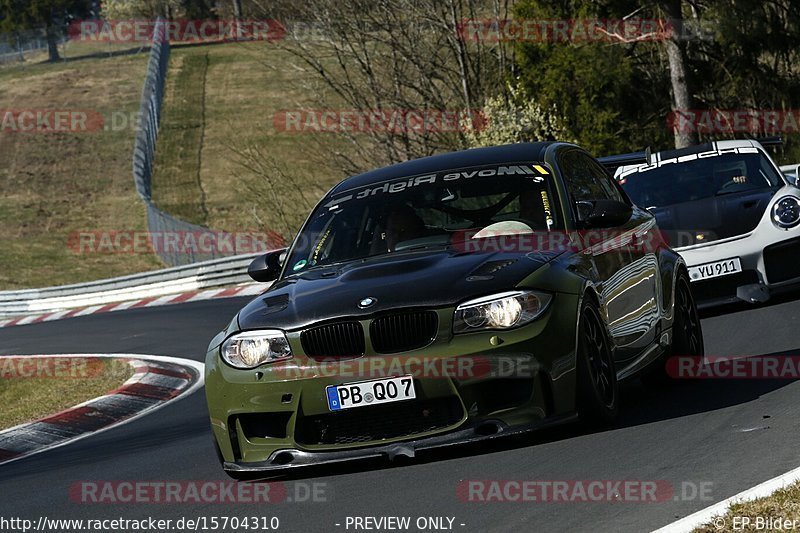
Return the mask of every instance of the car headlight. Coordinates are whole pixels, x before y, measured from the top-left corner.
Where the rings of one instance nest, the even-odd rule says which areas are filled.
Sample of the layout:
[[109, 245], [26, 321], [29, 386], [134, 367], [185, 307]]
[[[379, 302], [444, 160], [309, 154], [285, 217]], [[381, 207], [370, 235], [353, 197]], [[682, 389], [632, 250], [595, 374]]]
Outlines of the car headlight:
[[778, 228], [787, 229], [797, 226], [800, 221], [800, 200], [793, 196], [786, 196], [781, 198], [773, 205], [772, 212], [772, 221]]
[[453, 333], [461, 333], [482, 330], [501, 330], [514, 328], [528, 323], [539, 317], [546, 309], [552, 299], [552, 295], [545, 293], [533, 291], [515, 291], [483, 297], [465, 302], [456, 308], [453, 321]]
[[292, 357], [291, 349], [284, 333], [278, 330], [256, 330], [238, 333], [233, 335], [223, 342], [220, 351], [223, 360], [234, 367], [242, 369], [254, 368], [263, 364], [284, 360]]

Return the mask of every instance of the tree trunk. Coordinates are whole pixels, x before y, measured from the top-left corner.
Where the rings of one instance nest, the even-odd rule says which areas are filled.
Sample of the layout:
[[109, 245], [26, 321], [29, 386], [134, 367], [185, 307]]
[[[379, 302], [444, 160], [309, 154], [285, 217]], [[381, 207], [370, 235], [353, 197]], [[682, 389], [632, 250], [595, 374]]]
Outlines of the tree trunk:
[[683, 32], [681, 6], [680, 0], [669, 0], [664, 3], [665, 10], [668, 18], [673, 27], [673, 32], [670, 38], [664, 41], [670, 69], [670, 78], [672, 90], [672, 104], [675, 148], [682, 148], [696, 143], [697, 139], [694, 128], [679, 128], [678, 125], [684, 123], [676, 116], [681, 112], [691, 110], [691, 94], [686, 77], [685, 53], [680, 40]]
[[239, 19], [242, 17], [242, 5], [241, 0], [233, 0], [233, 2], [234, 18]]
[[58, 49], [56, 29], [51, 25], [48, 24], [46, 28], [46, 36], [48, 47], [49, 61], [54, 62], [60, 60], [60, 57]]

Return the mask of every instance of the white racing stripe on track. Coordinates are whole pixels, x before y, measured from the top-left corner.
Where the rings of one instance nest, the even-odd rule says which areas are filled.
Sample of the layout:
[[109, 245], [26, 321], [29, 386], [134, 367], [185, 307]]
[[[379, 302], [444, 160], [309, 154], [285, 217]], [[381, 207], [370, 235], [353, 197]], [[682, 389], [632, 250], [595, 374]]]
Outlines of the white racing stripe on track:
[[[724, 515], [732, 504], [756, 499], [771, 495], [775, 491], [800, 480], [800, 466], [786, 473], [766, 481], [756, 486], [741, 492], [735, 495], [656, 530], [652, 533], [677, 533], [690, 532], [699, 526], [710, 521], [716, 516]], [[721, 522], [718, 527], [715, 523], [714, 527], [719, 530], [733, 530], [732, 524], [725, 524]]]
[[86, 315], [91, 314], [105, 306], [103, 305], [97, 305], [89, 307], [88, 307], [74, 314], [73, 317], [77, 317]]
[[224, 289], [212, 289], [208, 290], [205, 290], [193, 296], [186, 301], [191, 302], [205, 300], [214, 298], [217, 294], [221, 293]]
[[[23, 455], [0, 462], [3, 465], [47, 451], [61, 447], [134, 421], [141, 417], [154, 412], [168, 404], [187, 397], [202, 387], [204, 383], [204, 363], [176, 357], [139, 354], [119, 353], [121, 354], [56, 354], [24, 355], [16, 357], [35, 358], [95, 358], [130, 359], [135, 370], [145, 366], [140, 361], [157, 363], [161, 362], [191, 368], [197, 372], [197, 379], [187, 388], [172, 398], [154, 403], [142, 404], [142, 410], [124, 419], [120, 420], [98, 430], [81, 434], [44, 448], [34, 450]], [[118, 400], [127, 404], [139, 402], [141, 400], [133, 396], [112, 393], [92, 399], [72, 407], [67, 410], [86, 405], [99, 401], [104, 403], [108, 401], [113, 402]], [[34, 421], [22, 424], [0, 431], [0, 438], [13, 432], [18, 432], [35, 425], [44, 423]], [[133, 382], [143, 382], [150, 374], [135, 373], [125, 384]], [[174, 384], [181, 382], [186, 383], [186, 379], [172, 378]], [[171, 378], [168, 376], [156, 375], [160, 378]], [[159, 383], [151, 383], [162, 385], [167, 383], [163, 381]]]
[[137, 306], [145, 308], [185, 303], [221, 298], [228, 298], [259, 295], [268, 289], [271, 284], [259, 283], [249, 283], [229, 287], [206, 289], [199, 292], [193, 291], [181, 293], [174, 293], [156, 298], [150, 301], [150, 297], [119, 302], [82, 307], [73, 301], [74, 305], [66, 309], [55, 311], [40, 310], [30, 315], [21, 315], [0, 320], [0, 328], [42, 322], [48, 322], [67, 317], [78, 317], [90, 315], [99, 312], [106, 312], [121, 311]]
[[180, 378], [158, 374], [152, 373], [148, 373], [143, 375], [141, 379], [138, 380], [138, 383], [174, 389], [179, 389], [184, 387], [188, 384], [188, 380]]
[[236, 296], [257, 295], [266, 290], [264, 286], [256, 284], [257, 285], [248, 285], [243, 288]]
[[111, 311], [118, 311], [127, 309], [131, 307], [139, 302], [139, 300], [131, 300], [133, 301], [123, 302], [121, 303], [116, 305]]
[[170, 302], [180, 295], [172, 294], [170, 295], [162, 296], [151, 302], [145, 305], [144, 307], [151, 307], [164, 305]]
[[44, 321], [58, 320], [59, 319], [71, 311], [70, 309], [64, 309], [66, 310], [59, 311], [52, 313], [48, 314], [43, 320]]

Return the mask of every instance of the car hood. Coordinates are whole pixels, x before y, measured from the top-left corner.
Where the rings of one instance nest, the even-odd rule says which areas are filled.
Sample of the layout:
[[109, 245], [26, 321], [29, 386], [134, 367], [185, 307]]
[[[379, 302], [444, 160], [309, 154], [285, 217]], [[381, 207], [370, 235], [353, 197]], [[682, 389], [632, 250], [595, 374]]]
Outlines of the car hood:
[[754, 230], [762, 218], [776, 192], [774, 188], [712, 197], [670, 206], [648, 209], [656, 218], [657, 224], [671, 247], [678, 248], [712, 242], [748, 233]]
[[[300, 328], [315, 322], [342, 317], [359, 317], [393, 309], [417, 307], [437, 307], [451, 305], [470, 298], [513, 289], [522, 280], [557, 256], [558, 252], [513, 253], [505, 252], [483, 253], [444, 250], [433, 252], [397, 253], [333, 266], [316, 268], [275, 282], [270, 289], [249, 303], [239, 314], [239, 325], [242, 330], [272, 327], [290, 330]], [[358, 304], [367, 297], [375, 300], [373, 304], [363, 309]]]

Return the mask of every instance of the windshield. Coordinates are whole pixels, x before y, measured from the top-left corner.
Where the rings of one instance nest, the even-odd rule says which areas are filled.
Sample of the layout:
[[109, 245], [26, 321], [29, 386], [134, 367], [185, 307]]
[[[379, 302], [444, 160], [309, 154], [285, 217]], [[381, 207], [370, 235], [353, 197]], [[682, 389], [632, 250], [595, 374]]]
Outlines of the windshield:
[[634, 203], [645, 208], [660, 207], [690, 202], [722, 195], [782, 187], [784, 182], [766, 156], [757, 148], [737, 148], [735, 153], [720, 151], [706, 152], [683, 157], [695, 157], [689, 160], [679, 161], [669, 159], [650, 165], [639, 165], [635, 167], [624, 167], [617, 172], [617, 178], [624, 189]]
[[384, 254], [427, 248], [445, 247], [467, 238], [546, 231], [562, 228], [552, 186], [552, 173], [544, 163], [522, 163], [457, 169], [390, 180], [335, 194], [324, 200], [312, 214], [297, 239], [287, 261], [287, 274], [297, 273], [316, 266], [348, 261]]

